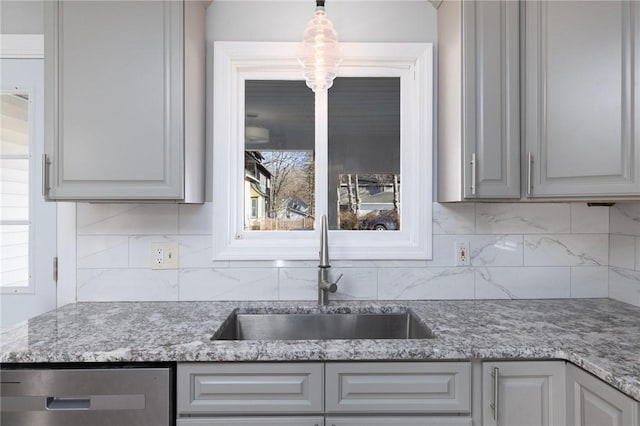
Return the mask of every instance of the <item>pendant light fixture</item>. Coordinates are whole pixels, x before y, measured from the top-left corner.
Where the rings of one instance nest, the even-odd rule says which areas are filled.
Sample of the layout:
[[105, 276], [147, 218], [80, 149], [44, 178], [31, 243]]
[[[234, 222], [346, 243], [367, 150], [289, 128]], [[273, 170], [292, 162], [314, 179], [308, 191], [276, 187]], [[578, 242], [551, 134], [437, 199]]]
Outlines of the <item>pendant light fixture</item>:
[[324, 5], [325, 0], [317, 0], [314, 17], [309, 22], [303, 34], [303, 38], [300, 51], [299, 61], [303, 68], [307, 86], [315, 92], [327, 90], [333, 85], [333, 81], [336, 76], [338, 67], [342, 61], [339, 47], [337, 33], [331, 22], [327, 17]]

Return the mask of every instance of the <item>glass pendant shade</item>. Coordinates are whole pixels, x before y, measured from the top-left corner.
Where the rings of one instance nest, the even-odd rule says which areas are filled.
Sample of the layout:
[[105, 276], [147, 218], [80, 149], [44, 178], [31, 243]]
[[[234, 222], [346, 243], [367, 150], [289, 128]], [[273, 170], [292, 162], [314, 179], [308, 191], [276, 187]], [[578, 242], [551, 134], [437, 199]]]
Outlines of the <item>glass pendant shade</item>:
[[304, 75], [307, 86], [315, 92], [326, 90], [332, 86], [337, 73], [338, 67], [341, 62], [341, 56], [338, 41], [337, 33], [331, 22], [327, 17], [322, 1], [319, 1], [313, 19], [309, 21], [308, 25], [303, 34], [303, 38], [298, 59], [304, 70]]

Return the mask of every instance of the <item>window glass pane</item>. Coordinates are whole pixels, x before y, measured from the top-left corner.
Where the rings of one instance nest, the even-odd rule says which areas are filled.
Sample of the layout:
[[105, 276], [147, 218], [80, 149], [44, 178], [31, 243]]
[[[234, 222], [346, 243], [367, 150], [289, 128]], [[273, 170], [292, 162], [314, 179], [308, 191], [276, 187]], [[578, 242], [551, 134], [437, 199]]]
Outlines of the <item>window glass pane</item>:
[[5, 155], [25, 155], [29, 153], [28, 122], [28, 99], [26, 95], [10, 94], [0, 94], [0, 154]]
[[0, 220], [5, 221], [9, 220], [14, 221], [29, 221], [29, 159], [0, 159]]
[[315, 210], [315, 184], [314, 180], [315, 166], [315, 102], [313, 92], [307, 88], [303, 81], [259, 81], [253, 80], [245, 82], [245, 145], [244, 214], [246, 230], [296, 230], [313, 229]]
[[0, 225], [0, 281], [3, 287], [26, 287], [29, 283], [29, 225]]
[[400, 190], [400, 78], [391, 77], [355, 78], [336, 78], [333, 86], [328, 92], [328, 115], [329, 135], [328, 148], [329, 166], [328, 187], [329, 209], [328, 213], [330, 229], [357, 230], [400, 230]]

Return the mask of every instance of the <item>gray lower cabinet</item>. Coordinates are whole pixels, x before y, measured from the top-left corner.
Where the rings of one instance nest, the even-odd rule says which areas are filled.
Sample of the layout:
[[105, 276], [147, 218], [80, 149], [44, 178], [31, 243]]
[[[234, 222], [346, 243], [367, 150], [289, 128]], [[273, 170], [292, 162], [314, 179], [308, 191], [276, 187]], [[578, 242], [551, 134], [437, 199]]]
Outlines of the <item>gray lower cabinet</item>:
[[611, 199], [640, 196], [640, 103], [640, 90], [638, 85], [640, 49], [640, 4], [633, 1], [613, 1], [522, 1], [524, 11], [521, 35], [523, 39], [523, 75], [522, 89], [524, 152], [523, 192], [528, 198], [545, 197], [607, 197]]
[[566, 426], [565, 361], [516, 361], [514, 362], [483, 362], [482, 367], [482, 426]]
[[298, 414], [303, 413], [323, 413], [323, 387], [324, 365], [320, 363], [192, 363], [190, 364], [178, 364], [177, 377], [177, 411], [179, 416], [195, 414], [202, 415], [258, 414], [273, 413]]
[[163, 201], [204, 202], [205, 60], [205, 4], [200, 1], [88, 1], [53, 0], [45, 2], [45, 146], [45, 195], [49, 200], [119, 201], [158, 200]]
[[208, 418], [188, 418], [178, 419], [176, 425], [179, 426], [266, 426], [324, 426], [325, 422], [324, 417], [320, 416], [310, 417], [299, 417], [230, 417]]
[[444, 0], [438, 7], [438, 193], [438, 202], [447, 202], [482, 199], [520, 199], [520, 164], [519, 21], [520, 2], [507, 0], [467, 1]]
[[639, 414], [639, 403], [635, 401], [598, 379], [570, 364], [567, 367], [567, 424], [571, 426], [636, 426], [640, 425]]
[[326, 426], [392, 426], [472, 426], [472, 419], [468, 417], [428, 417], [424, 416], [420, 417], [402, 417], [398, 416], [394, 417], [387, 416], [375, 417], [339, 417], [327, 416], [325, 422]]
[[471, 362], [363, 362], [325, 363], [296, 363], [179, 363], [177, 370], [177, 413], [179, 426], [249, 425], [343, 426], [353, 425], [400, 426], [471, 426]]
[[380, 363], [353, 362], [349, 363], [326, 363], [326, 413], [469, 413], [471, 409], [471, 363], [449, 362], [398, 362]]

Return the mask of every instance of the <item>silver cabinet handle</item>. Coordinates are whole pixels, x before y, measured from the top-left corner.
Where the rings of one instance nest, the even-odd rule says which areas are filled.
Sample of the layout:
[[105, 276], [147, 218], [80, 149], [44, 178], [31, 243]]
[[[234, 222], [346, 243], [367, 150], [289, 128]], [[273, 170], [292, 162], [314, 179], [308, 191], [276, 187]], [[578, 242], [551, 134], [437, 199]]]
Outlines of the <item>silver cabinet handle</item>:
[[70, 410], [74, 411], [81, 410], [90, 410], [91, 400], [89, 397], [74, 398], [48, 397], [46, 397], [46, 410]]
[[533, 169], [533, 154], [530, 152], [528, 152], [528, 157], [527, 162], [528, 166], [527, 173], [527, 196], [531, 196], [533, 191], [533, 181], [532, 177]]
[[42, 157], [42, 196], [46, 198], [49, 196], [50, 185], [49, 184], [49, 167], [52, 162], [48, 159], [47, 154], [43, 154]]
[[472, 153], [471, 155], [471, 159], [470, 163], [471, 167], [471, 194], [475, 196], [476, 194], [476, 166], [477, 162], [476, 157], [476, 153]]
[[493, 379], [493, 402], [490, 403], [490, 407], [492, 408], [493, 412], [493, 418], [496, 425], [498, 425], [499, 403], [499, 367], [494, 367], [491, 375]]

